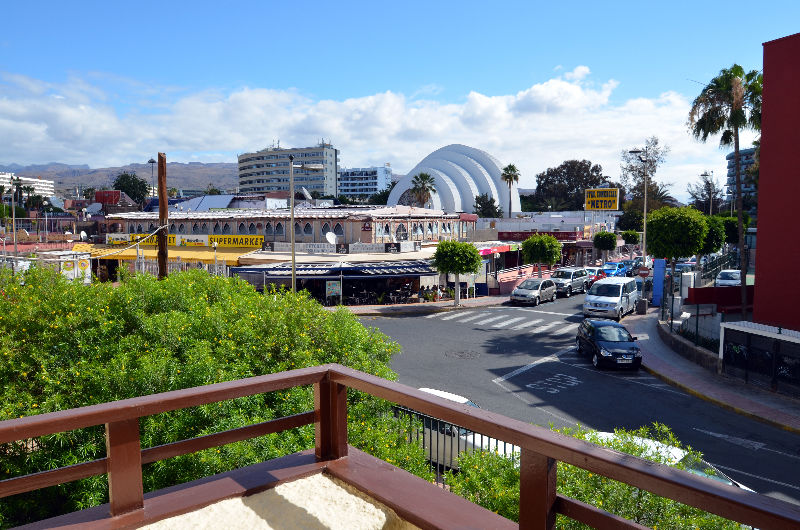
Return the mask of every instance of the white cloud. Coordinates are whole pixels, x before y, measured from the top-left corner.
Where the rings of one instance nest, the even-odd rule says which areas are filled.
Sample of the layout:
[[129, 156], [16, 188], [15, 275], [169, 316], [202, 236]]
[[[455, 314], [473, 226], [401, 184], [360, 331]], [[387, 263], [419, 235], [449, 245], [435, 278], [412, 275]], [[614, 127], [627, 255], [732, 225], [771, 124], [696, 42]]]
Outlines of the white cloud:
[[621, 152], [655, 135], [672, 150], [656, 179], [673, 183], [672, 194], [684, 200], [687, 186], [706, 170], [713, 170], [719, 182], [725, 182], [725, 150], [718, 150], [716, 138], [703, 145], [690, 136], [685, 123], [691, 101], [686, 96], [669, 91], [654, 99], [638, 98], [614, 105], [608, 102], [618, 83], [612, 80], [594, 84], [587, 66], [579, 66], [569, 72], [518, 91], [492, 96], [471, 91], [461, 103], [443, 103], [432, 98], [441, 90], [432, 84], [409, 96], [391, 91], [346, 100], [315, 100], [293, 90], [243, 87], [234, 91], [210, 90], [191, 94], [171, 86], [159, 92], [158, 87], [128, 80], [121, 90], [104, 89], [104, 78], [95, 74], [83, 79], [73, 76], [60, 86], [13, 74], [2, 74], [0, 89], [0, 138], [0, 163], [41, 163], [57, 161], [101, 167], [145, 160], [158, 151], [177, 154], [171, 161], [235, 161], [237, 153], [260, 149], [279, 139], [284, 146], [311, 145], [324, 138], [340, 148], [343, 166], [379, 165], [389, 161], [398, 173], [407, 171], [434, 149], [453, 143], [462, 143], [488, 151], [504, 163], [513, 162], [522, 170], [521, 187], [534, 188], [535, 175], [568, 159], [587, 159], [602, 165], [606, 174], [617, 180]]

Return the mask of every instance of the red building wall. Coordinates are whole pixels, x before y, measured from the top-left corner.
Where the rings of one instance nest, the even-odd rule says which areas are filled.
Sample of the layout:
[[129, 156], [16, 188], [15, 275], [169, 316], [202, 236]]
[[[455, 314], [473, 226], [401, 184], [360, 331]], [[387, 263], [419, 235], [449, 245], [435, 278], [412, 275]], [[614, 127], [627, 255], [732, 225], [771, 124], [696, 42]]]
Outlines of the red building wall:
[[797, 132], [800, 118], [800, 33], [764, 43], [764, 79], [759, 183], [756, 268], [753, 321], [800, 331], [800, 311], [796, 308], [800, 297], [800, 282], [792, 279], [790, 272], [800, 264], [800, 238], [794, 235], [793, 224], [800, 199], [800, 138]]

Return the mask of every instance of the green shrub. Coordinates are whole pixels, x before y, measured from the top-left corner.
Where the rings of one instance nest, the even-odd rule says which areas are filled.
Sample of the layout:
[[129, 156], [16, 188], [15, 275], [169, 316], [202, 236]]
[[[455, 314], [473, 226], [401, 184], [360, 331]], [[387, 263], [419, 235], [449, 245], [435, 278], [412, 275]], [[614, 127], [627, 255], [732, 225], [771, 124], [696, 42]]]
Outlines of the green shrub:
[[[0, 271], [0, 378], [3, 382], [0, 420], [60, 410], [328, 363], [338, 363], [388, 379], [397, 379], [388, 364], [400, 346], [381, 333], [364, 327], [348, 310], [327, 311], [305, 293], [271, 292], [260, 294], [243, 280], [214, 277], [197, 270], [176, 274], [161, 282], [148, 275], [127, 276], [117, 288], [103, 282], [84, 287], [46, 269], [35, 269], [14, 278], [7, 269]], [[312, 388], [302, 387], [161, 414], [140, 420], [142, 448], [150, 447], [314, 409]], [[314, 425], [149, 464], [143, 468], [145, 492], [313, 447]], [[7, 478], [105, 457], [104, 427], [100, 426], [0, 446], [0, 478]], [[421, 475], [428, 473], [421, 449], [405, 444], [387, 404], [354, 392], [349, 395], [351, 444]], [[0, 504], [0, 526], [16, 525], [107, 502], [106, 477], [96, 477], [5, 499]]]
[[[557, 471], [557, 492], [649, 527], [676, 529], [740, 529], [739, 524], [671, 500], [559, 461]], [[472, 453], [463, 453], [459, 458], [461, 471], [448, 473], [447, 480], [452, 492], [514, 521], [519, 519], [519, 464], [496, 453], [476, 451]], [[699, 453], [681, 445], [669, 428], [659, 423], [631, 431], [620, 429], [615, 430], [616, 437], [612, 440], [600, 440], [595, 431], [579, 428], [555, 429], [560, 433], [589, 441], [656, 462], [667, 463], [664, 456], [646, 449], [634, 439], [647, 438], [686, 450], [700, 458]], [[582, 524], [560, 515], [556, 524], [559, 529], [588, 528]], [[680, 469], [684, 466], [679, 463], [674, 466]]]

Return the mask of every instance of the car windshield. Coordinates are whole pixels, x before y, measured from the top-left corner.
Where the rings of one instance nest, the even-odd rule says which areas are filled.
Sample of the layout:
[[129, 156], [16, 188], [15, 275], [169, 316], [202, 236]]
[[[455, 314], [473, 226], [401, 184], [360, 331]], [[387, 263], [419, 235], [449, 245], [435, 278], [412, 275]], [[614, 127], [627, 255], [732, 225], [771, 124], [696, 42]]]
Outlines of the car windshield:
[[566, 271], [557, 271], [559, 270], [552, 272], [551, 278], [563, 278], [567, 279], [571, 278], [571, 273]]
[[616, 263], [606, 263], [603, 268], [606, 269], [616, 269], [618, 266], [618, 264]]
[[635, 263], [634, 262], [633, 260], [626, 260], [622, 262], [625, 264], [625, 265], [630, 267], [631, 266]]
[[718, 279], [723, 280], [739, 280], [740, 278], [740, 273], [738, 272], [724, 271], [719, 273]]
[[541, 280], [526, 280], [519, 285], [518, 288], [528, 290], [535, 290], [539, 289], [541, 282]]
[[599, 326], [595, 331], [595, 338], [598, 340], [610, 342], [631, 342], [632, 338], [628, 331], [624, 327], [608, 326]]
[[588, 275], [596, 275], [598, 271], [598, 269], [594, 268], [587, 268], [586, 270]]
[[597, 296], [606, 297], [619, 297], [621, 285], [617, 284], [611, 284], [595, 283], [591, 288], [588, 294]]

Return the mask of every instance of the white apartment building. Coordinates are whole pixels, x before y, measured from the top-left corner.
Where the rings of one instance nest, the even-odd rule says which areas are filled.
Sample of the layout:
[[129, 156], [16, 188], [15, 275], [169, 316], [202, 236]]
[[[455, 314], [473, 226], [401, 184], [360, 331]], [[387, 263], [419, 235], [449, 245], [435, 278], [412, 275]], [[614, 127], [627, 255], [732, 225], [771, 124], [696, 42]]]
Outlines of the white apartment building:
[[[5, 186], [5, 193], [10, 193], [10, 191], [15, 185], [18, 179], [21, 187], [30, 186], [35, 189], [30, 195], [40, 195], [47, 198], [51, 197], [55, 195], [55, 181], [38, 178], [18, 177], [13, 173], [0, 172], [0, 186]], [[27, 193], [23, 192], [23, 197], [27, 197]]]
[[[238, 156], [239, 172], [239, 193], [243, 194], [256, 192], [289, 191], [289, 156], [294, 155], [294, 183], [297, 191], [303, 186], [310, 192], [316, 191], [323, 195], [337, 195], [338, 150], [328, 143], [323, 142], [315, 146], [298, 148], [269, 147], [253, 153], [245, 153]], [[310, 170], [296, 167], [303, 164], [322, 164], [323, 170]]]
[[338, 181], [338, 194], [350, 197], [367, 196], [377, 193], [386, 189], [390, 186], [392, 178], [392, 171], [389, 163], [379, 167], [355, 168], [343, 168], [339, 170]]

